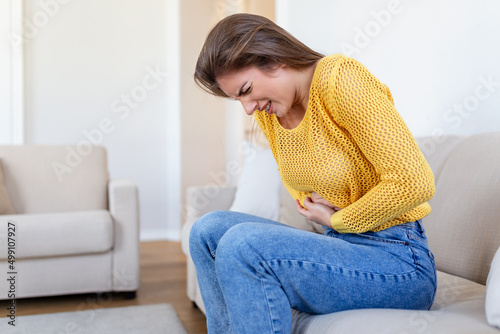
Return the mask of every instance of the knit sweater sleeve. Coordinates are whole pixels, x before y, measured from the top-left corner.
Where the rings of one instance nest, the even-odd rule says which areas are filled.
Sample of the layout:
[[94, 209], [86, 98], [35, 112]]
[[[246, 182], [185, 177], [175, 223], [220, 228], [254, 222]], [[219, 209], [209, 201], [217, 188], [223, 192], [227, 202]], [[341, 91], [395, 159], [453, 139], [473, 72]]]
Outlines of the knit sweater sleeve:
[[395, 108], [389, 89], [376, 78], [358, 61], [346, 57], [340, 61], [337, 71], [333, 71], [326, 86], [325, 103], [332, 117], [346, 135], [359, 149], [361, 153], [373, 166], [380, 179], [377, 185], [372, 188], [358, 200], [332, 215], [330, 222], [333, 228], [342, 233], [361, 233], [373, 229], [382, 224], [399, 216], [432, 198], [435, 191], [433, 174], [405, 123]]

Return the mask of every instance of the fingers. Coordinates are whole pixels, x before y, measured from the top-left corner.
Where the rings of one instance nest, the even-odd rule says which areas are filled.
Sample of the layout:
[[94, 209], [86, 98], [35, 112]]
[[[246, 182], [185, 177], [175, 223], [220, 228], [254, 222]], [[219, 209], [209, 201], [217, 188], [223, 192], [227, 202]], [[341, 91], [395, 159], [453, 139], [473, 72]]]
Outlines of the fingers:
[[312, 192], [310, 198], [309, 196], [310, 202], [310, 203], [321, 204], [329, 207], [333, 209], [335, 212], [341, 210], [341, 208], [336, 206], [332, 204], [322, 197], [317, 193], [316, 192]]
[[295, 202], [297, 210], [300, 212], [300, 211], [302, 208], [302, 207], [298, 199], [296, 199]]
[[323, 199], [318, 193], [314, 192], [312, 192], [310, 196], [311, 200], [311, 201], [315, 202], [319, 200]]
[[[299, 200], [297, 198], [296, 201], [295, 201], [298, 212], [302, 215], [307, 218], [310, 216], [309, 210], [301, 205]], [[308, 201], [308, 196], [304, 201], [304, 206], [308, 205], [306, 203], [307, 199]]]
[[298, 212], [307, 219], [328, 227], [331, 215], [337, 211], [341, 209], [328, 203], [329, 205], [314, 202], [311, 197], [306, 197], [303, 202], [303, 206], [297, 198], [295, 201]]
[[297, 198], [295, 201], [297, 208], [297, 209], [299, 212], [301, 211], [305, 211], [303, 210], [307, 211], [301, 204], [299, 200]]
[[311, 198], [312, 197], [307, 197], [304, 199], [303, 206], [308, 210], [309, 210], [311, 206], [312, 203], [313, 205], [313, 202]]

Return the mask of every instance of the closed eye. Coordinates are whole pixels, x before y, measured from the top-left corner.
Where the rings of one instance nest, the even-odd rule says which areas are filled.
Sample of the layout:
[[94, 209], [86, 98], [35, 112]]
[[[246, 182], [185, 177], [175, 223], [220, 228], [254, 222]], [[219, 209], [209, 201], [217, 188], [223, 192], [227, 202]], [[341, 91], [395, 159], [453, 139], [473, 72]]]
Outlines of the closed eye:
[[245, 91], [241, 90], [240, 91], [237, 95], [237, 97], [240, 97], [242, 95], [247, 94], [251, 91], [252, 85], [249, 85], [247, 89]]

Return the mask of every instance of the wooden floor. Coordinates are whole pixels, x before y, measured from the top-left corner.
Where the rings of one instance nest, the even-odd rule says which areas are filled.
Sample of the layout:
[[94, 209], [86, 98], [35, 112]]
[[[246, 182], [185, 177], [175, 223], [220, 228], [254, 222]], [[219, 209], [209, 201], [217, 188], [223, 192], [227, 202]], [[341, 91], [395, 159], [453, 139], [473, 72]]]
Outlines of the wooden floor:
[[[195, 334], [202, 333], [207, 333], [204, 314], [198, 309], [193, 307], [192, 302], [186, 297], [186, 259], [181, 249], [180, 243], [168, 241], [158, 241], [154, 242], [142, 242], [140, 248], [140, 265], [141, 271], [140, 288], [135, 299], [125, 300], [122, 294], [88, 294], [39, 298], [23, 299], [17, 300], [16, 311], [16, 316], [94, 309], [139, 305], [169, 303], [174, 307], [187, 332]], [[3, 300], [0, 304], [0, 309], [5, 310], [9, 301]], [[5, 318], [6, 312], [1, 312], [0, 318]]]

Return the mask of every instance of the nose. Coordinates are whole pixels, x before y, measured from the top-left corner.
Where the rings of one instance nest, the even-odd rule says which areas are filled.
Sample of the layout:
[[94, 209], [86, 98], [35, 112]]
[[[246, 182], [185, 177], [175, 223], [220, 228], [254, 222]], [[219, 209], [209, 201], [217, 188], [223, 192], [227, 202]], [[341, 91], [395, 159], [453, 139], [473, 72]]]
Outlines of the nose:
[[259, 109], [259, 105], [258, 105], [257, 101], [253, 100], [253, 101], [247, 98], [241, 98], [240, 101], [245, 111], [248, 115], [252, 115], [254, 112], [255, 111]]

